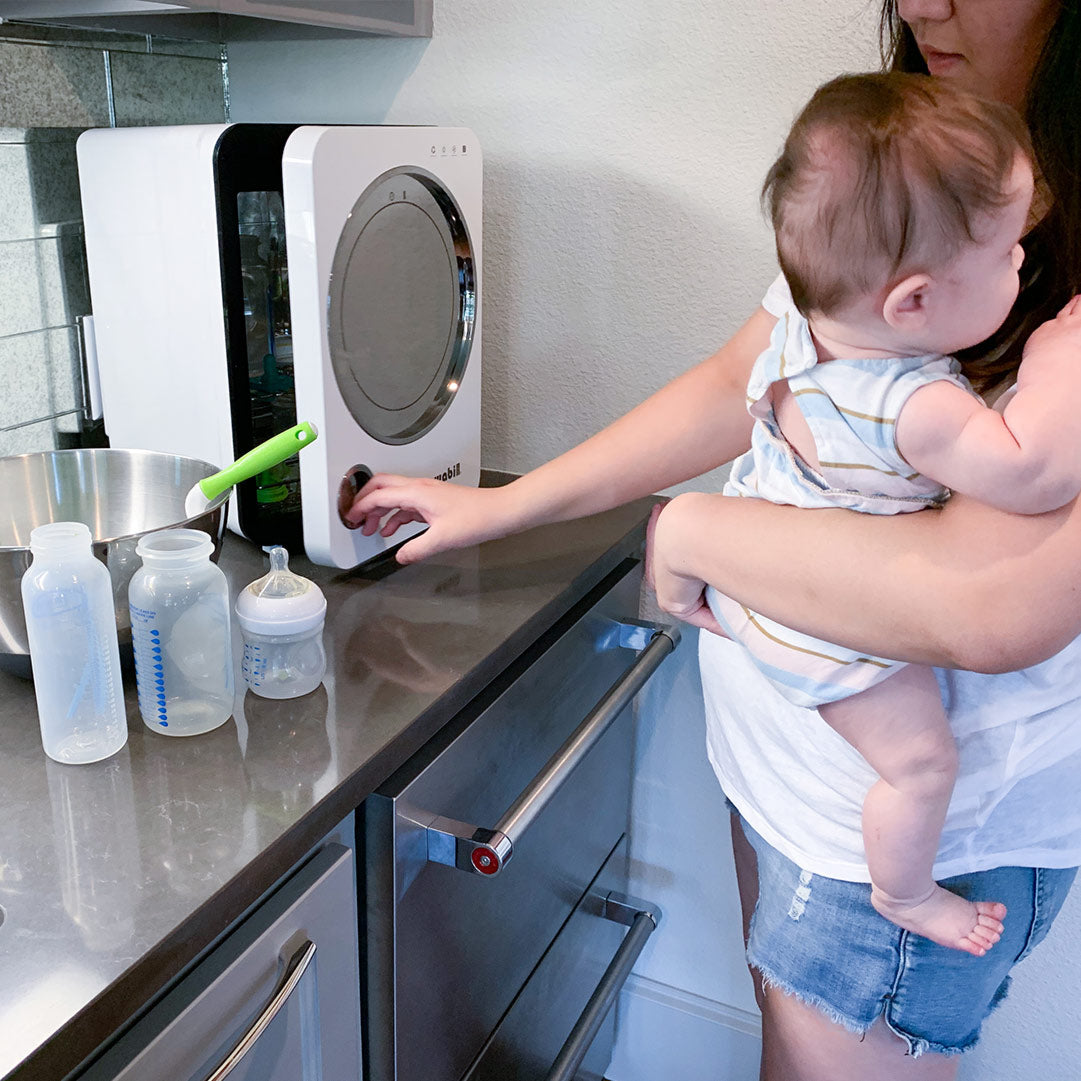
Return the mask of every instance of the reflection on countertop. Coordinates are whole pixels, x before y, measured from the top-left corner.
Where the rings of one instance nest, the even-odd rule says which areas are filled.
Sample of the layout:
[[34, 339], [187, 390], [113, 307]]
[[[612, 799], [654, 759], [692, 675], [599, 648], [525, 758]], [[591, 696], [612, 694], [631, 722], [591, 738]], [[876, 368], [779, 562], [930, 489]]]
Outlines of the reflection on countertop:
[[[166, 737], [145, 727], [139, 717], [131, 672], [124, 677], [130, 740], [118, 756], [91, 766], [63, 766], [48, 760], [41, 749], [32, 684], [0, 671], [0, 793], [0, 1078], [62, 1077], [244, 912], [286, 871], [562, 615], [625, 559], [640, 555], [649, 500], [604, 515], [536, 530], [378, 577], [314, 566], [299, 556], [289, 561], [296, 571], [318, 582], [327, 597], [327, 675], [321, 688], [298, 700], [256, 698], [239, 680], [234, 716], [216, 731], [191, 738]], [[221, 558], [232, 597], [267, 569], [263, 551], [229, 534]], [[243, 642], [233, 626], [237, 672]]]

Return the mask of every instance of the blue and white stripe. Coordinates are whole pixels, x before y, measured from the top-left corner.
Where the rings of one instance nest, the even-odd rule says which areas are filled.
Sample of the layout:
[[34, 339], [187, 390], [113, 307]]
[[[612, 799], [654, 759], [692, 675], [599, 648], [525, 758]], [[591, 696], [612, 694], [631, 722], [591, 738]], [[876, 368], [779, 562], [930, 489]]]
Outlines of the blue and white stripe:
[[[949, 380], [972, 392], [955, 359], [939, 356], [836, 359], [820, 363], [807, 320], [797, 311], [789, 298], [773, 331], [769, 348], [757, 359], [748, 384], [748, 410], [755, 419], [750, 450], [734, 462], [724, 493], [809, 508], [843, 508], [874, 514], [904, 513], [941, 505], [949, 496], [947, 488], [911, 470], [896, 446], [896, 420], [912, 392], [936, 380]], [[749, 610], [710, 588], [706, 596], [711, 609], [730, 637], [743, 643], [762, 672], [793, 703], [811, 708], [852, 695], [873, 685], [901, 666], [899, 662], [869, 656], [799, 633]], [[802, 459], [780, 432], [769, 397], [770, 386], [785, 379], [812, 434], [819, 461], [816, 468]]]

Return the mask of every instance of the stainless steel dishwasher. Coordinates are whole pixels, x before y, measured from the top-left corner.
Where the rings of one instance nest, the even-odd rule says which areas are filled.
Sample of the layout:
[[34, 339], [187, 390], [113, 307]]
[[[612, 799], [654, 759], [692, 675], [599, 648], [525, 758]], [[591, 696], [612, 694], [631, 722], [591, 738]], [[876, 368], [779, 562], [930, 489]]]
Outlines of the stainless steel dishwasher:
[[677, 643], [678, 630], [637, 621], [642, 565], [629, 558], [366, 802], [362, 811], [365, 850], [363, 894], [366, 921], [363, 994], [367, 1081], [568, 1081], [600, 1078], [610, 1058], [614, 1021], [611, 1005], [660, 915], [656, 908], [623, 896], [633, 743], [631, 700]]

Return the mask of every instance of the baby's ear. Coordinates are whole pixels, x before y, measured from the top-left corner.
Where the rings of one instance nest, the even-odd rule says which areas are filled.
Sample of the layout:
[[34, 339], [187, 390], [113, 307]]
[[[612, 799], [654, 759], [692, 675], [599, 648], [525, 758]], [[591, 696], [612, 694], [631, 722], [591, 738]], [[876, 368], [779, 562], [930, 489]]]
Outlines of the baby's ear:
[[888, 293], [883, 303], [882, 317], [887, 324], [894, 329], [903, 332], [922, 329], [927, 320], [929, 295], [933, 287], [933, 280], [928, 274], [912, 274], [895, 285]]

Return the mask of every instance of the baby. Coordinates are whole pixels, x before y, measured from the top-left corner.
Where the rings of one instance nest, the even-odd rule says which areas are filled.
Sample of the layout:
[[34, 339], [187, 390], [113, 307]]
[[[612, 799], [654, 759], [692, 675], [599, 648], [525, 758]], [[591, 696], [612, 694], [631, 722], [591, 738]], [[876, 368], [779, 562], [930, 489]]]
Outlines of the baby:
[[[1081, 491], [1081, 457], [1075, 436], [1045, 422], [1061, 405], [1066, 367], [1081, 361], [1054, 339], [1054, 323], [1041, 328], [1027, 346], [1015, 390], [1000, 414], [978, 399], [949, 354], [988, 339], [1004, 321], [1018, 294], [1022, 247], [1034, 187], [1030, 145], [1024, 125], [1011, 110], [922, 75], [887, 74], [844, 76], [821, 87], [798, 118], [765, 184], [783, 276], [771, 290], [766, 307], [783, 313], [751, 374], [747, 397], [754, 422], [751, 450], [735, 462], [725, 492], [806, 507], [843, 507], [867, 513], [893, 514], [942, 505], [952, 489], [1015, 513], [1036, 514], [1062, 506]], [[815, 709], [880, 775], [863, 804], [863, 835], [875, 909], [898, 925], [947, 946], [981, 955], [998, 940], [1006, 907], [991, 900], [969, 901], [936, 885], [931, 872], [957, 770], [956, 751], [933, 672], [928, 668], [860, 654], [785, 628], [707, 587], [705, 600], [726, 634], [743, 644], [762, 671], [790, 701]], [[1081, 303], [1073, 301], [1058, 320], [1081, 320]]]

